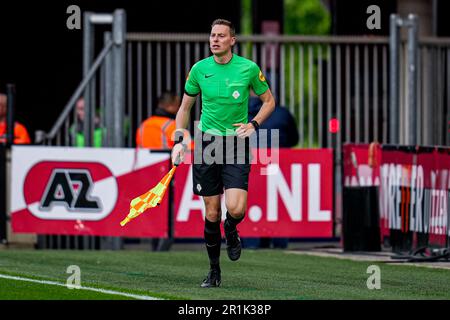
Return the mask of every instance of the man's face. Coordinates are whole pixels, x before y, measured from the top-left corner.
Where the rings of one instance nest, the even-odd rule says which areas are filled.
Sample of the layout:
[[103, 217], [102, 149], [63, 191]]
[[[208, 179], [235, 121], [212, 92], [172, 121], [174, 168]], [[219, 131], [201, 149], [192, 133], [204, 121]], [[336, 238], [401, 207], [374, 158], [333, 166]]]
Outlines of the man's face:
[[231, 36], [229, 27], [225, 25], [214, 25], [211, 30], [210, 39], [209, 38], [210, 45], [210, 49], [213, 54], [219, 56], [225, 55], [227, 52], [231, 51], [231, 47], [235, 44], [236, 38]]
[[84, 106], [84, 101], [85, 100], [81, 99], [77, 101], [76, 106], [76, 111], [77, 115], [80, 120], [84, 120], [85, 113]]

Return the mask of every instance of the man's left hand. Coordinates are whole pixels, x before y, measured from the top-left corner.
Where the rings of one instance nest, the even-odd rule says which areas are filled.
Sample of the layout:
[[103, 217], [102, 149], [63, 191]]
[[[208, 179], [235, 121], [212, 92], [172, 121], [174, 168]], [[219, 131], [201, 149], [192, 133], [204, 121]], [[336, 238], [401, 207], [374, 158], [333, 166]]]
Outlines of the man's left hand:
[[249, 123], [246, 124], [242, 123], [237, 123], [232, 125], [239, 128], [236, 131], [238, 137], [242, 138], [246, 138], [248, 137], [255, 132], [255, 128], [254, 128], [253, 124]]

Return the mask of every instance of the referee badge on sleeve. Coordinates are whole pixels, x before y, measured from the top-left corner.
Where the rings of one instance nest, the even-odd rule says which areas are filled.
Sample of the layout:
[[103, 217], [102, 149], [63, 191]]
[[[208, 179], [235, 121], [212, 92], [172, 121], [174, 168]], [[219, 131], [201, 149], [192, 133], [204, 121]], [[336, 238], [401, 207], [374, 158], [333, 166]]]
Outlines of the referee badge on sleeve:
[[265, 80], [266, 82], [266, 79], [263, 74], [261, 70], [259, 73], [259, 77], [260, 81], [264, 82]]

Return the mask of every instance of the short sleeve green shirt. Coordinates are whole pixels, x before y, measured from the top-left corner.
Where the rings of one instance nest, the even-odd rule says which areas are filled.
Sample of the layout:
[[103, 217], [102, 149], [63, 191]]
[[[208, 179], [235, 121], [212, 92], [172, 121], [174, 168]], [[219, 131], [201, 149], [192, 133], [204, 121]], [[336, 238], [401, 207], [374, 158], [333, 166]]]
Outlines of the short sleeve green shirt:
[[191, 69], [185, 85], [185, 93], [191, 96], [195, 96], [201, 93], [202, 103], [202, 109], [199, 127], [203, 132], [220, 135], [234, 135], [237, 128], [232, 125], [235, 123], [248, 123], [248, 103], [251, 87], [257, 95], [263, 94], [269, 88], [265, 78], [257, 64], [252, 61], [234, 54], [232, 58], [227, 64], [220, 64], [216, 62], [212, 56], [199, 61]]

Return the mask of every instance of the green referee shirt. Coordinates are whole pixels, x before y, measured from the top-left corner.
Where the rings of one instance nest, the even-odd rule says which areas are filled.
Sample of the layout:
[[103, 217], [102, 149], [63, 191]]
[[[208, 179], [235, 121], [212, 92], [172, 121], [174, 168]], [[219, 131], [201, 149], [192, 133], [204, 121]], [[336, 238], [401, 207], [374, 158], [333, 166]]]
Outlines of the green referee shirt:
[[265, 78], [257, 64], [252, 61], [234, 54], [231, 59], [227, 64], [220, 64], [215, 61], [213, 55], [197, 62], [190, 71], [185, 86], [185, 93], [191, 96], [197, 96], [201, 91], [202, 103], [202, 110], [199, 128], [201, 131], [219, 135], [234, 135], [237, 128], [232, 125], [235, 123], [248, 123], [248, 104], [250, 88], [258, 95], [263, 94], [269, 88]]

